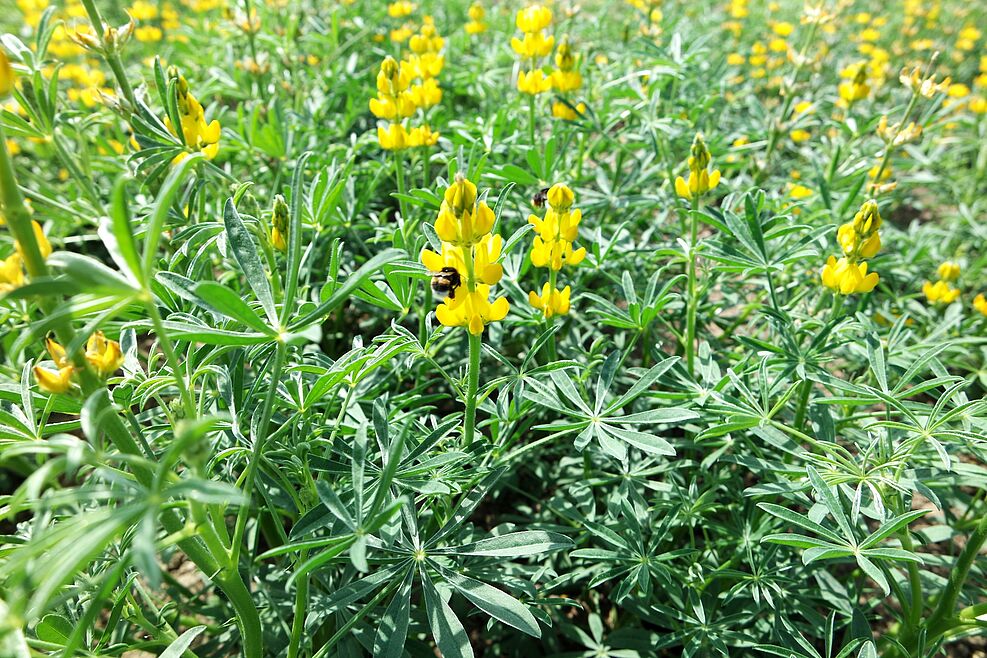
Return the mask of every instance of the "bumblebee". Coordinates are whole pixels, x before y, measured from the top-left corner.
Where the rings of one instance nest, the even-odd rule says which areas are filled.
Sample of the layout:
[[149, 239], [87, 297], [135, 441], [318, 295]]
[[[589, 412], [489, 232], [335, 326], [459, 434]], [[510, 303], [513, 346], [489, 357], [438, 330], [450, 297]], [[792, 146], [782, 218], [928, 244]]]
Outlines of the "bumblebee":
[[550, 188], [543, 188], [532, 197], [531, 201], [533, 205], [537, 208], [543, 208], [547, 200], [547, 195]]
[[433, 292], [438, 298], [443, 299], [446, 297], [454, 298], [456, 289], [461, 286], [462, 282], [460, 273], [453, 267], [444, 267], [438, 272], [433, 272], [431, 283], [431, 287]]

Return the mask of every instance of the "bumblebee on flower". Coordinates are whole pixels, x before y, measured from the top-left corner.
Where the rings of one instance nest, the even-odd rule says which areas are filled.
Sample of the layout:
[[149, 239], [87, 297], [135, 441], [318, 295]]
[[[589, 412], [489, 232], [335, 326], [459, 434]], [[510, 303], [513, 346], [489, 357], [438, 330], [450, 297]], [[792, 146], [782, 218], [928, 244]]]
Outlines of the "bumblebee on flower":
[[453, 327], [465, 327], [474, 336], [481, 335], [487, 324], [502, 320], [509, 310], [509, 304], [505, 296], [489, 301], [491, 287], [499, 282], [503, 274], [502, 266], [497, 262], [501, 255], [502, 239], [500, 235], [491, 233], [495, 219], [494, 211], [483, 201], [477, 201], [477, 186], [458, 173], [455, 180], [446, 191], [434, 228], [442, 242], [440, 254], [427, 248], [422, 251], [421, 260], [426, 267], [434, 272], [453, 270], [460, 276], [463, 285], [441, 300], [436, 309], [436, 317], [442, 325]]

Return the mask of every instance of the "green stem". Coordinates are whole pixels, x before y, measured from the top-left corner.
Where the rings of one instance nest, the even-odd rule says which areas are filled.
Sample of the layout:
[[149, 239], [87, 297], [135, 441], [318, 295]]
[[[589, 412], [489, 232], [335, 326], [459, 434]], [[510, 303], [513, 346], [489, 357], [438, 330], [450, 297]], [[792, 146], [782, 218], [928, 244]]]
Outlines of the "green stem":
[[469, 341], [469, 358], [467, 376], [467, 389], [465, 397], [464, 444], [467, 449], [472, 443], [474, 436], [480, 360], [481, 336], [468, 333]]
[[[251, 497], [257, 470], [264, 446], [269, 433], [270, 422], [273, 412], [273, 407], [279, 381], [286, 357], [287, 347], [283, 341], [279, 341], [276, 347], [273, 368], [270, 374], [270, 382], [256, 436], [251, 455], [246, 468], [243, 490], [246, 496]], [[232, 543], [230, 561], [234, 568], [238, 565], [240, 552], [243, 541], [246, 523], [250, 510], [250, 504], [243, 504], [239, 509], [236, 521]]]
[[134, 91], [125, 73], [116, 44], [107, 44], [104, 37], [106, 27], [98, 9], [93, 0], [82, 0], [82, 3], [89, 18], [96, 36], [102, 45], [102, 55], [110, 67], [124, 96], [130, 105], [132, 112], [137, 106]]
[[954, 567], [951, 571], [949, 579], [937, 606], [927, 623], [929, 631], [929, 642], [933, 641], [949, 630], [956, 623], [953, 614], [963, 586], [974, 561], [977, 557], [987, 538], [987, 512], [981, 517], [973, 532], [968, 539]]
[[812, 382], [808, 379], [804, 379], [800, 386], [800, 390], [798, 404], [793, 425], [800, 430], [804, 429], [804, 425], [808, 402], [812, 387]]
[[179, 391], [186, 417], [190, 419], [195, 417], [196, 413], [194, 398], [180, 371], [180, 363], [173, 345], [164, 327], [156, 305], [148, 291], [145, 306], [150, 317], [161, 348], [166, 358]]
[[405, 201], [403, 197], [405, 193], [405, 184], [403, 168], [403, 158], [399, 150], [393, 150], [393, 158], [397, 188], [399, 196], [399, 208], [401, 216], [403, 222], [407, 223], [409, 219]]
[[697, 260], [696, 251], [698, 236], [698, 224], [697, 219], [699, 204], [698, 195], [693, 195], [689, 214], [690, 224], [690, 235], [687, 277], [687, 321], [685, 343], [687, 369], [690, 375], [694, 374], [695, 354], [696, 320], [698, 303], [697, 284]]

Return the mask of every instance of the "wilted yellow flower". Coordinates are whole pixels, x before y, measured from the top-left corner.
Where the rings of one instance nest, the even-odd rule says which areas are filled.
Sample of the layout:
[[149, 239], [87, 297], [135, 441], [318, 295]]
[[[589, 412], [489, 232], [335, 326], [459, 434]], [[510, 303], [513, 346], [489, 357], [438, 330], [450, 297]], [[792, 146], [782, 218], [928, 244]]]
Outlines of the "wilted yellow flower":
[[936, 80], [937, 75], [933, 73], [924, 77], [920, 67], [916, 66], [910, 71], [903, 69], [899, 77], [901, 83], [910, 89], [926, 98], [930, 99], [937, 93], [945, 93], [948, 89], [951, 81], [949, 76], [937, 83]]
[[273, 247], [280, 251], [286, 251], [287, 247], [288, 227], [289, 214], [287, 205], [284, 198], [280, 193], [275, 196], [272, 214], [272, 226], [270, 240]]

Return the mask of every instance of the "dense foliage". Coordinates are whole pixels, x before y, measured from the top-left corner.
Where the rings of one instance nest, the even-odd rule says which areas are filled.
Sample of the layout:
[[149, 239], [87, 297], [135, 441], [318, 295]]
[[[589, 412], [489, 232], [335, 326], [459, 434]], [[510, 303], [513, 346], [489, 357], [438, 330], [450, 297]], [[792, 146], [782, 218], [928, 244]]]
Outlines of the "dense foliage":
[[0, 658], [39, 656], [614, 656], [972, 656], [987, 630], [987, 404], [987, 201], [987, 66], [984, 5], [956, 0], [778, 2], [643, 0], [508, 2], [241, 0], [19, 1], [1, 17], [0, 117]]

